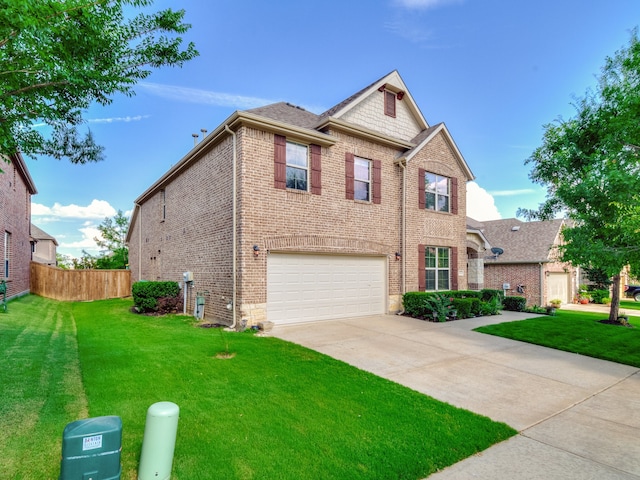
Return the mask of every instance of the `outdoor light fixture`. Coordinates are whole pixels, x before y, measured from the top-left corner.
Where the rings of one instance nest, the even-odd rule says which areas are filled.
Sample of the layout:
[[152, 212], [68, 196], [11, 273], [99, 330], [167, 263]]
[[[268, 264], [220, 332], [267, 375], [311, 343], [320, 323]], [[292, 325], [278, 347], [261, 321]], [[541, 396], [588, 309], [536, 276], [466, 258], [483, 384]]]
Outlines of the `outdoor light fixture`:
[[401, 255], [400, 252], [395, 252], [395, 260], [398, 261], [401, 259]]
[[253, 252], [255, 257], [259, 256], [260, 248], [259, 249], [258, 245], [254, 245], [253, 248]]

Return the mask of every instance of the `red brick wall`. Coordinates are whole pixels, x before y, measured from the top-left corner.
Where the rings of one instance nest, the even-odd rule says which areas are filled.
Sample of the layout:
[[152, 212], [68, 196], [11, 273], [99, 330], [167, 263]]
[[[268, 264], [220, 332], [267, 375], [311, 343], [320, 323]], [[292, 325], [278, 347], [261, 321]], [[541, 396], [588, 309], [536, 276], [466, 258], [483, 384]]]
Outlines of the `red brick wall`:
[[[242, 126], [237, 132], [238, 202], [238, 310], [264, 309], [266, 301], [266, 266], [268, 251], [289, 251], [387, 256], [388, 262], [388, 305], [397, 308], [401, 289], [402, 261], [395, 261], [395, 251], [401, 251], [401, 228], [402, 168], [395, 164], [402, 151], [336, 131], [328, 132], [338, 140], [334, 146], [322, 148], [322, 195], [274, 188], [274, 133]], [[231, 312], [225, 308], [232, 295], [232, 136], [227, 136], [165, 185], [166, 219], [162, 219], [161, 195], [159, 191], [142, 203], [130, 234], [130, 263], [134, 279], [182, 281], [182, 271], [194, 272], [195, 291], [207, 291], [205, 315], [212, 322], [231, 323]], [[450, 146], [441, 135], [410, 161], [407, 170], [407, 251], [403, 253], [407, 266], [407, 291], [418, 288], [417, 244], [458, 247], [458, 271], [466, 272], [466, 180]], [[381, 161], [382, 199], [380, 204], [347, 200], [345, 196], [345, 156], [347, 152], [368, 159]], [[459, 207], [457, 215], [418, 209], [418, 172], [421, 167], [448, 177], [458, 177]], [[466, 274], [458, 278], [460, 290], [467, 287]], [[254, 255], [253, 245], [260, 247], [260, 255]], [[189, 313], [194, 304], [189, 301]]]
[[[7, 281], [7, 295], [12, 296], [29, 292], [29, 264], [31, 259], [30, 228], [31, 195], [25, 181], [13, 163], [9, 164], [0, 158], [0, 167], [3, 171], [0, 175], [0, 258], [1, 262], [0, 279]], [[9, 272], [9, 277], [5, 278], [4, 258], [5, 252], [5, 231], [10, 233], [9, 259], [10, 263]]]

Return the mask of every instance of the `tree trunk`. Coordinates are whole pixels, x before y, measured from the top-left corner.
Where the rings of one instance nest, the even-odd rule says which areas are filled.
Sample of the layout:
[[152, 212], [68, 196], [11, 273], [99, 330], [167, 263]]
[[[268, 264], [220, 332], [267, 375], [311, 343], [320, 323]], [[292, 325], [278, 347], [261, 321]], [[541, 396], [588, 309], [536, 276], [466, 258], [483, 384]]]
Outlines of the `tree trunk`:
[[613, 282], [612, 287], [612, 292], [610, 310], [609, 317], [609, 321], [617, 321], [618, 317], [620, 301], [620, 287], [621, 275], [617, 274], [612, 278]]

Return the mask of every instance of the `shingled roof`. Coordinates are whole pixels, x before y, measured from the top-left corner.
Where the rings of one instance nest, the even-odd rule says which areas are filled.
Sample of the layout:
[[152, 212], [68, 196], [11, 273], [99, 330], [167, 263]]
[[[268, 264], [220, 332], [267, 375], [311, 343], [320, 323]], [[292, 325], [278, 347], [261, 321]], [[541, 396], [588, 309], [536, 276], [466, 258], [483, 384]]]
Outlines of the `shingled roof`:
[[560, 233], [565, 221], [561, 219], [546, 221], [524, 222], [514, 218], [481, 222], [469, 218], [466, 223], [482, 231], [492, 246], [503, 249], [503, 253], [496, 258], [492, 256], [487, 258], [488, 263], [542, 263], [554, 261], [551, 247], [560, 242]]
[[277, 102], [279, 103], [270, 104], [262, 107], [246, 110], [246, 112], [261, 116], [292, 125], [304, 128], [314, 129], [319, 120], [319, 116], [300, 107], [287, 102]]

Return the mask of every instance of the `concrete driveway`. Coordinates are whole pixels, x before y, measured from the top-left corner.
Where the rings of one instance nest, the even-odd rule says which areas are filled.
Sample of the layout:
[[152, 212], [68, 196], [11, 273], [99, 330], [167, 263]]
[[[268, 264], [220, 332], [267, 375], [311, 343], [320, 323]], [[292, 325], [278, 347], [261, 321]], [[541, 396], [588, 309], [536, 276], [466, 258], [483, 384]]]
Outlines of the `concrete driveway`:
[[426, 322], [401, 316], [383, 315], [275, 327], [271, 335], [302, 345], [449, 403], [506, 423], [518, 430], [520, 434], [431, 476], [429, 480], [462, 479], [563, 479], [640, 479], [640, 374], [637, 368], [474, 332], [476, 326], [528, 318], [530, 314], [505, 312], [501, 315], [443, 323]]

